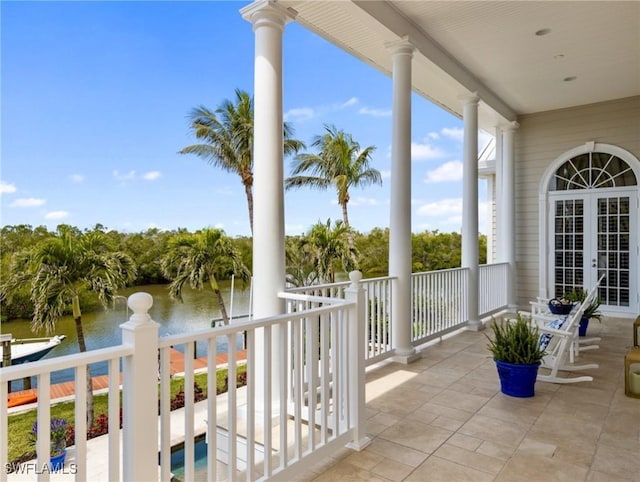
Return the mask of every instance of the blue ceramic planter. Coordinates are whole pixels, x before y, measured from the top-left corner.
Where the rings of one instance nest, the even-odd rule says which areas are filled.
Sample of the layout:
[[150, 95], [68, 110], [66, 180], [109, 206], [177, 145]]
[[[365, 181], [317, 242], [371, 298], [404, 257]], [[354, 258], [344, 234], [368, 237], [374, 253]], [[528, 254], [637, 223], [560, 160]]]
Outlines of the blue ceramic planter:
[[582, 337], [586, 336], [586, 332], [588, 327], [589, 322], [589, 318], [583, 317], [582, 317], [580, 323], [579, 321], [579, 326], [578, 333], [580, 337]]
[[500, 381], [502, 393], [510, 396], [524, 398], [529, 397], [533, 397], [535, 393], [534, 389], [538, 370], [540, 363], [534, 364], [515, 364], [504, 362], [499, 360], [495, 360]]
[[66, 450], [65, 450], [59, 455], [50, 457], [50, 468], [52, 472], [56, 472], [63, 469], [66, 456]]

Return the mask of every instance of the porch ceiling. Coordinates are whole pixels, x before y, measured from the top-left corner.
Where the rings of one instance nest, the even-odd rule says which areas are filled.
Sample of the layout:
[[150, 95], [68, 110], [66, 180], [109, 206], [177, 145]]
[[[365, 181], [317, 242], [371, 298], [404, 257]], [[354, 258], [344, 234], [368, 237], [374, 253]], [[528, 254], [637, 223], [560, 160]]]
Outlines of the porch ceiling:
[[[479, 113], [481, 127], [488, 129], [505, 120], [515, 120], [518, 115], [557, 109], [640, 95], [640, 2], [630, 1], [529, 1], [525, 2], [497, 1], [371, 1], [347, 0], [337, 1], [279, 0], [279, 4], [297, 11], [296, 21], [381, 71], [391, 74], [391, 57], [384, 45], [407, 35], [416, 47], [413, 75], [413, 90], [455, 114], [461, 116], [460, 95], [477, 91], [482, 100]], [[547, 35], [535, 35], [541, 29], [550, 29]], [[577, 77], [572, 81], [563, 81], [568, 77]]]

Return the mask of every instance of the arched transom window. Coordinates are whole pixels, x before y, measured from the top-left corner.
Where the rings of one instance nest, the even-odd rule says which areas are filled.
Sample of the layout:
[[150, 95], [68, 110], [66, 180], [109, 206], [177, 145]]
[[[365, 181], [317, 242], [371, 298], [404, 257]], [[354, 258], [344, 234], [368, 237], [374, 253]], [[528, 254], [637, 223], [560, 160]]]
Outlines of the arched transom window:
[[614, 155], [600, 152], [589, 152], [574, 157], [563, 164], [557, 169], [551, 181], [550, 190], [557, 191], [621, 187], [637, 185], [637, 179], [631, 167], [625, 161]]

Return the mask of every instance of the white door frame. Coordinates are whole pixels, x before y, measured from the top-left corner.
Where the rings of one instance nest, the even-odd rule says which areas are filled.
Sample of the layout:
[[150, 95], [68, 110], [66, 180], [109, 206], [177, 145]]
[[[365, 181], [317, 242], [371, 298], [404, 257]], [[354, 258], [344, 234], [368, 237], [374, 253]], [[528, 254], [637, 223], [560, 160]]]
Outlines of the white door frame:
[[[550, 195], [549, 187], [555, 173], [560, 166], [567, 161], [577, 156], [592, 152], [600, 152], [614, 155], [627, 162], [634, 172], [638, 185], [634, 188], [630, 187], [605, 189], [610, 193], [623, 191], [631, 197], [630, 202], [635, 204], [635, 226], [640, 227], [640, 161], [631, 153], [617, 146], [593, 142], [588, 142], [583, 145], [570, 150], [562, 154], [549, 164], [541, 179], [539, 190], [539, 295], [543, 297], [552, 297], [551, 289], [553, 285], [550, 281], [552, 276], [549, 259], [552, 252], [549, 213], [554, 196]], [[623, 316], [629, 315], [635, 317], [640, 306], [640, 268], [637, 262], [632, 267], [630, 286], [635, 292], [630, 293], [630, 302], [629, 313], [608, 313]], [[629, 248], [635, 251], [635, 259], [640, 261], [640, 236], [636, 235], [634, 245]], [[580, 194], [576, 191], [576, 197]]]

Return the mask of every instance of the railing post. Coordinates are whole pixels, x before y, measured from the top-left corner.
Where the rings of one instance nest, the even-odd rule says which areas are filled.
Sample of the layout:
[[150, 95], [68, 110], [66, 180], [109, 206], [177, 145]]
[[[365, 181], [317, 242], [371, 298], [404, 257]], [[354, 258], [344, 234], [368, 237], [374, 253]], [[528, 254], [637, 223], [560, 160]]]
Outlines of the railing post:
[[346, 300], [355, 302], [355, 307], [350, 309], [348, 336], [349, 343], [350, 397], [350, 413], [352, 417], [351, 424], [354, 430], [354, 438], [347, 446], [358, 451], [362, 450], [372, 442], [366, 434], [365, 406], [366, 402], [365, 391], [366, 387], [365, 370], [365, 330], [365, 291], [360, 282], [362, 278], [362, 273], [358, 271], [352, 271], [349, 275], [351, 282], [350, 286], [344, 290]]
[[134, 354], [123, 359], [123, 481], [132, 481], [157, 480], [158, 468], [158, 354], [158, 324], [152, 320], [148, 312], [154, 302], [152, 296], [147, 293], [136, 293], [128, 297], [128, 306], [134, 312], [127, 323], [121, 324], [123, 345], [133, 345]]

